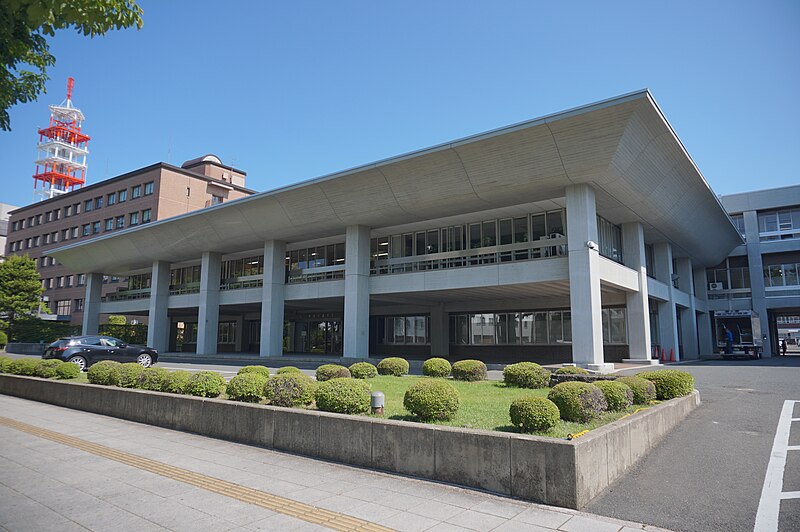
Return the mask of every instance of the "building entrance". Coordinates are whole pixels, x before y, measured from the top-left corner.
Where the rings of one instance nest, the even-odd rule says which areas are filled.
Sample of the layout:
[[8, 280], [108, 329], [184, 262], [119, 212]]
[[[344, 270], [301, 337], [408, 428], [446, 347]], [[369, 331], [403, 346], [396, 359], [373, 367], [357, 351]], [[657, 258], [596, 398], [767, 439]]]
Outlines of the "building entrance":
[[284, 351], [288, 353], [307, 353], [333, 355], [342, 355], [342, 320], [337, 318], [327, 319], [300, 319], [286, 321], [284, 335]]

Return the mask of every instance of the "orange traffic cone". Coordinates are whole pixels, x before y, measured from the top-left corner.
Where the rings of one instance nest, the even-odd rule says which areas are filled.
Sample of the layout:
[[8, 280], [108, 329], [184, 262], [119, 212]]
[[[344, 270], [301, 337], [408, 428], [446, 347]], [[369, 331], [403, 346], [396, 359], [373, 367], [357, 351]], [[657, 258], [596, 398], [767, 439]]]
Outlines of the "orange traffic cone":
[[661, 354], [661, 360], [662, 362], [666, 362], [666, 353], [665, 348], [662, 347]]
[[670, 352], [670, 356], [669, 361], [671, 362], [675, 362], [674, 351], [671, 347]]

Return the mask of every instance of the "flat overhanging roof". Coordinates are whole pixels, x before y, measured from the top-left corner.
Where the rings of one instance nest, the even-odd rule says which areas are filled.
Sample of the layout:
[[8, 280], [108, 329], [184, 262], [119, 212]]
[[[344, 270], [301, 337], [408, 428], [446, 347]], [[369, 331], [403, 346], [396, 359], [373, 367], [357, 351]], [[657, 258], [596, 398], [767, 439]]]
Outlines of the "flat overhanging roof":
[[563, 197], [567, 185], [586, 183], [597, 189], [597, 213], [615, 223], [642, 222], [649, 242], [670, 241], [676, 248], [674, 254], [691, 256], [699, 267], [717, 264], [742, 241], [732, 222], [647, 90], [619, 97], [258, 194], [227, 203], [64, 246], [47, 253], [74, 271], [122, 273], [149, 267], [154, 260], [177, 262], [197, 259], [206, 251], [230, 253], [261, 247], [266, 240], [304, 241], [344, 234], [348, 225], [386, 227]]

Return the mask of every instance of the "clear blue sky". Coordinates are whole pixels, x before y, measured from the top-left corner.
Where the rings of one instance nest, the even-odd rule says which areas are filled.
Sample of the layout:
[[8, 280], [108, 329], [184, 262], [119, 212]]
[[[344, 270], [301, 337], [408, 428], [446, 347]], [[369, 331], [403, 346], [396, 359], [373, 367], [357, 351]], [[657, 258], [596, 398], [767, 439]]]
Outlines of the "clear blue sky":
[[222, 2], [141, 0], [145, 23], [142, 31], [126, 30], [92, 40], [64, 30], [50, 42], [57, 59], [46, 94], [37, 101], [11, 108], [12, 132], [0, 132], [1, 175], [0, 202], [22, 205], [31, 201], [37, 127], [48, 123], [47, 104], [63, 100], [67, 75], [77, 78], [73, 101], [86, 113], [85, 131], [91, 135], [88, 182], [95, 182], [163, 160], [176, 164], [208, 152], [248, 172], [248, 187], [261, 191], [648, 87], [714, 190], [721, 194], [800, 183], [797, 157], [800, 147], [800, 4], [797, 0], [626, 2], [442, 1], [399, 2], [363, 1]]

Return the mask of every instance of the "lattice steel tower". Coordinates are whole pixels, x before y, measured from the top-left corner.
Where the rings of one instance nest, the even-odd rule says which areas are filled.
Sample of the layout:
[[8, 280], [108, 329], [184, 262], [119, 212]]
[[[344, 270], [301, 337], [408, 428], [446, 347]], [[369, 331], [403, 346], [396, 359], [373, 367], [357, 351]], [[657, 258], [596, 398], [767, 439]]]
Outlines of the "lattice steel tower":
[[85, 182], [88, 150], [87, 145], [90, 137], [81, 132], [81, 126], [84, 116], [80, 109], [74, 107], [71, 100], [75, 80], [71, 76], [67, 82], [67, 97], [60, 105], [50, 105], [50, 127], [38, 130], [39, 136], [38, 150], [34, 180], [34, 201], [41, 201], [82, 187]]

